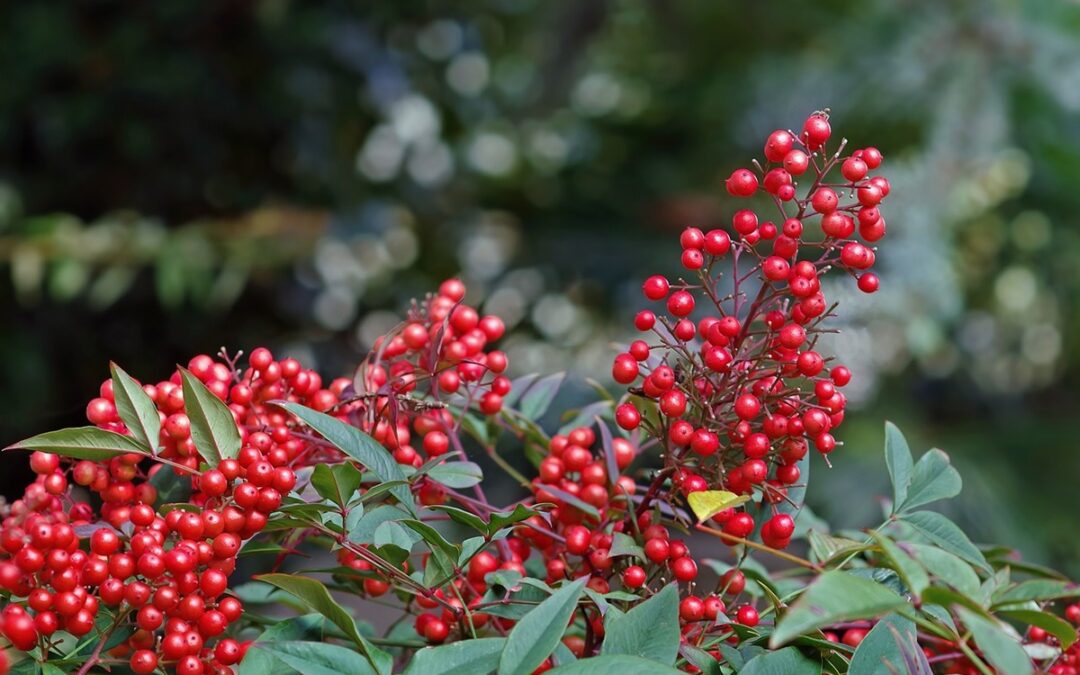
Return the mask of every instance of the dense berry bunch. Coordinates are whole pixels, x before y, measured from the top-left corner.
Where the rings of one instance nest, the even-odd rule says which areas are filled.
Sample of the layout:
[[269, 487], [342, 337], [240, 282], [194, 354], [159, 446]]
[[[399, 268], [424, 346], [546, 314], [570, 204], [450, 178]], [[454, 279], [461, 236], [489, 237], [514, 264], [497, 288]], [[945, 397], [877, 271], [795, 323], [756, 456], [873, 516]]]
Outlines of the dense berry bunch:
[[[810, 445], [824, 455], [836, 448], [835, 430], [843, 420], [846, 400], [841, 390], [852, 378], [849, 369], [822, 356], [816, 346], [831, 314], [822, 279], [833, 269], [855, 276], [860, 290], [873, 293], [879, 281], [869, 270], [875, 259], [873, 244], [885, 234], [885, 224], [878, 207], [890, 190], [887, 179], [869, 174], [882, 164], [882, 153], [871, 147], [843, 156], [844, 142], [833, 152], [828, 149], [831, 132], [826, 113], [815, 113], [806, 120], [801, 134], [778, 129], [769, 136], [764, 147], [765, 164], [733, 172], [726, 185], [730, 194], [742, 198], [763, 193], [777, 217], [775, 221], [749, 207], [733, 213], [731, 230], [687, 228], [681, 235], [683, 275], [674, 282], [659, 274], [646, 279], [642, 289], [647, 300], [663, 304], [662, 311], [642, 310], [634, 324], [643, 335], [613, 361], [613, 379], [629, 386], [633, 398], [619, 406], [615, 420], [626, 430], [642, 426], [666, 448], [664, 469], [656, 480], [670, 478], [683, 494], [718, 488], [740, 494], [760, 493], [767, 504], [783, 503], [789, 487], [800, 483], [800, 464]], [[795, 527], [790, 516], [780, 512], [761, 524], [744, 511], [724, 510], [714, 518], [729, 534], [743, 539], [760, 526], [762, 540], [775, 548], [786, 548]]]
[[[291, 358], [276, 360], [265, 347], [253, 350], [244, 369], [233, 358], [199, 355], [165, 381], [141, 386], [157, 415], [160, 432], [152, 452], [122, 453], [103, 460], [69, 458], [37, 450], [29, 460], [37, 478], [7, 512], [0, 528], [0, 588], [23, 601], [8, 603], [3, 610], [2, 634], [20, 651], [48, 644], [58, 629], [80, 638], [95, 629], [100, 606], [118, 609], [135, 632], [109, 654], [128, 657], [133, 671], [147, 674], [166, 661], [181, 675], [226, 671], [243, 657], [244, 647], [232, 638], [217, 640], [242, 613], [241, 602], [226, 591], [243, 543], [260, 532], [297, 483], [297, 472], [317, 464], [343, 462], [343, 454], [305, 429], [275, 403], [286, 401], [331, 414], [364, 430], [391, 451], [398, 462], [411, 467], [448, 452], [451, 421], [444, 407], [408, 406], [407, 394], [421, 388], [436, 398], [453, 395], [483, 414], [496, 414], [510, 388], [505, 354], [484, 348], [503, 334], [503, 323], [461, 303], [466, 288], [453, 279], [423, 305], [414, 307], [403, 330], [381, 342], [355, 381], [340, 377], [324, 388], [321, 376]], [[235, 458], [225, 458], [210, 469], [202, 463], [185, 400], [185, 374], [229, 407], [242, 444]], [[119, 412], [113, 379], [108, 379], [86, 409], [87, 419], [99, 429], [131, 435]], [[164, 471], [178, 477], [185, 488], [184, 503], [167, 503], [158, 496], [156, 474]], [[441, 486], [431, 481], [414, 484], [422, 503], [440, 503], [446, 499]], [[385, 593], [389, 584], [378, 578], [367, 578], [362, 586], [371, 596]], [[411, 446], [411, 427], [422, 437], [422, 452]], [[371, 568], [353, 556], [356, 569]]]

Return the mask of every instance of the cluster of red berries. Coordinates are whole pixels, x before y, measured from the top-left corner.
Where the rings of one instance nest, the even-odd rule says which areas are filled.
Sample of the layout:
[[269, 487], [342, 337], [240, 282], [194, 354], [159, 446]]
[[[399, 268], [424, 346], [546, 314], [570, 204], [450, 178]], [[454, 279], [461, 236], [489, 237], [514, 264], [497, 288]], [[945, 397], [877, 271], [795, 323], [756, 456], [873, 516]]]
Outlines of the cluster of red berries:
[[[3, 610], [0, 631], [20, 651], [48, 645], [58, 629], [81, 637], [93, 630], [102, 604], [123, 613], [134, 626], [134, 635], [110, 651], [112, 657], [127, 656], [135, 673], [152, 672], [165, 662], [182, 675], [227, 671], [242, 658], [247, 645], [221, 636], [243, 611], [239, 599], [226, 594], [242, 542], [259, 533], [296, 483], [296, 470], [323, 462], [342, 462], [342, 453], [313, 436], [273, 402], [285, 400], [328, 413], [364, 429], [391, 451], [398, 462], [412, 466], [449, 451], [453, 420], [445, 407], [398, 408], [397, 403], [418, 389], [432, 397], [455, 397], [484, 414], [497, 414], [510, 387], [505, 353], [485, 348], [504, 334], [503, 322], [461, 303], [466, 289], [459, 280], [449, 280], [422, 306], [414, 306], [404, 329], [378, 343], [361, 379], [363, 391], [356, 390], [352, 379], [338, 378], [325, 388], [321, 377], [292, 358], [276, 360], [267, 348], [254, 349], [242, 370], [233, 359], [198, 355], [188, 363], [188, 370], [231, 409], [243, 442], [239, 454], [199, 473], [200, 458], [186, 410], [180, 370], [164, 381], [142, 386], [159, 413], [160, 433], [156, 461], [136, 452], [100, 461], [69, 459], [41, 452], [32, 453], [29, 463], [38, 477], [9, 508], [0, 527], [0, 587], [23, 601], [9, 603]], [[87, 419], [101, 429], [129, 434], [119, 414], [110, 378], [86, 408]], [[187, 505], [161, 505], [151, 478], [167, 465], [192, 487]], [[416, 489], [423, 504], [442, 503], [446, 495], [437, 483], [423, 479]], [[384, 579], [366, 578], [362, 588], [373, 597], [390, 588]], [[412, 447], [410, 427], [422, 437], [422, 454]], [[355, 557], [348, 562], [358, 569], [371, 569]]]
[[[867, 271], [874, 263], [875, 250], [853, 239], [858, 219], [860, 236], [868, 243], [882, 238], [885, 228], [878, 206], [890, 190], [887, 179], [867, 176], [882, 163], [882, 154], [872, 147], [856, 151], [846, 158], [826, 150], [831, 131], [826, 114], [816, 113], [806, 120], [801, 135], [778, 129], [769, 136], [764, 152], [767, 164], [735, 171], [726, 183], [730, 194], [749, 198], [761, 190], [770, 195], [781, 225], [761, 220], [754, 210], [743, 209], [733, 214], [732, 231], [687, 228], [680, 237], [685, 278], [674, 282], [658, 274], [645, 280], [642, 291], [649, 301], [665, 301], [667, 314], [644, 310], [635, 317], [635, 327], [645, 335], [613, 360], [613, 379], [630, 387], [633, 398], [617, 407], [616, 422], [627, 431], [642, 427], [666, 446], [665, 469], [657, 480], [669, 478], [682, 494], [718, 488], [739, 494], [762, 493], [765, 503], [776, 505], [785, 500], [788, 488], [800, 482], [800, 464], [811, 444], [824, 455], [838, 445], [833, 432], [842, 423], [847, 399], [839, 390], [851, 380], [851, 371], [816, 351], [817, 340], [830, 313], [820, 279], [837, 266], [857, 275], [861, 290], [874, 292], [879, 280]], [[792, 518], [777, 512], [760, 527], [761, 540], [775, 548], [786, 547], [795, 528]], [[748, 537], [758, 524], [747, 512], [727, 509], [714, 517], [731, 537]], [[800, 198], [796, 178], [807, 174], [812, 183]], [[829, 184], [828, 175], [839, 165], [843, 181]], [[808, 227], [813, 219], [820, 221], [816, 233]], [[645, 408], [657, 410], [656, 416], [642, 415]]]
[[[19, 650], [47, 643], [59, 628], [80, 637], [94, 629], [100, 605], [118, 609], [134, 623], [135, 633], [111, 652], [112, 656], [130, 655], [131, 668], [140, 674], [154, 671], [160, 662], [172, 662], [176, 673], [226, 672], [242, 658], [243, 647], [233, 639], [218, 639], [242, 613], [242, 602], [226, 593], [242, 542], [260, 532], [296, 482], [293, 466], [310, 445], [293, 435], [287, 416], [267, 402], [283, 398], [325, 410], [337, 402], [337, 394], [323, 387], [321, 378], [292, 359], [275, 361], [266, 348], [253, 351], [249, 368], [243, 371], [202, 354], [189, 361], [188, 370], [231, 408], [244, 444], [237, 456], [201, 473], [178, 370], [169, 380], [142, 387], [158, 410], [161, 431], [158, 456], [190, 482], [192, 495], [186, 504], [160, 505], [151, 478], [166, 466], [139, 453], [122, 454], [103, 461], [72, 460], [41, 452], [32, 453], [30, 463], [38, 478], [12, 506], [0, 529], [0, 586], [27, 601], [7, 605], [3, 632]], [[107, 380], [87, 407], [87, 418], [100, 428], [127, 434], [117, 410], [112, 380]]]

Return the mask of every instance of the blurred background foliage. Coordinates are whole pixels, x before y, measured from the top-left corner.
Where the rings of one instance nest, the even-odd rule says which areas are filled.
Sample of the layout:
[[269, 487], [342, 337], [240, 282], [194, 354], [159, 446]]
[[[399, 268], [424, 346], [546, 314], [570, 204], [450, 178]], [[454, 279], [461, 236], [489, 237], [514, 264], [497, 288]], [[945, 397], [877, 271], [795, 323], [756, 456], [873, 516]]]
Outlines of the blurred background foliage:
[[[608, 381], [612, 343], [627, 339], [643, 274], [677, 271], [676, 231], [725, 223], [736, 206], [722, 194], [721, 178], [757, 154], [769, 130], [797, 125], [809, 111], [830, 107], [835, 128], [854, 143], [881, 147], [894, 188], [884, 210], [891, 229], [879, 252], [883, 291], [859, 298], [847, 284], [832, 289], [847, 323], [831, 346], [856, 372], [853, 410], [833, 470], [816, 469], [810, 499], [816, 511], [844, 526], [866, 523], [886, 481], [879, 454], [882, 419], [894, 419], [922, 446], [937, 444], [954, 453], [968, 483], [958, 516], [983, 540], [1013, 542], [1029, 557], [1080, 571], [1074, 490], [1080, 464], [1074, 424], [1080, 368], [1080, 122], [1080, 4], [1045, 0], [830, 0], [792, 5], [778, 3], [492, 0], [374, 3], [264, 1], [9, 3], [0, 6], [0, 262], [3, 311], [0, 441], [79, 421], [111, 358], [147, 378], [196, 353], [266, 344], [314, 362], [325, 372], [345, 372], [408, 301], [451, 274], [465, 277], [473, 300], [514, 328], [507, 344], [516, 373], [564, 368], [578, 379], [565, 405], [586, 400], [583, 377]], [[27, 476], [4, 472], [9, 497]]]

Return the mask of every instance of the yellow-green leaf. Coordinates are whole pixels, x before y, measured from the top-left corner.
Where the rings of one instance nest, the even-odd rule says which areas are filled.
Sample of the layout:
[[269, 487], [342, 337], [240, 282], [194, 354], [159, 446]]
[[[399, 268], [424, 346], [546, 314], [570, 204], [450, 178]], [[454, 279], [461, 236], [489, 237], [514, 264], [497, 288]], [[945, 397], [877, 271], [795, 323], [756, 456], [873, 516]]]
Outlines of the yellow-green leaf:
[[719, 490], [692, 492], [688, 497], [689, 504], [694, 513], [701, 521], [705, 521], [725, 509], [739, 505], [749, 501], [749, 496], [736, 494], [731, 492]]

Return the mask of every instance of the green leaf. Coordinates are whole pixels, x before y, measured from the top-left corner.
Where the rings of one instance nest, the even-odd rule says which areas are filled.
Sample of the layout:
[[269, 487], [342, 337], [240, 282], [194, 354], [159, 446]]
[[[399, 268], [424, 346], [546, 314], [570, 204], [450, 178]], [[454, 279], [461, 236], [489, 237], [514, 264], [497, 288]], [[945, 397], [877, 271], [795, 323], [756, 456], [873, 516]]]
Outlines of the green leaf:
[[1077, 639], [1076, 629], [1069, 623], [1057, 616], [1043, 611], [1031, 609], [1002, 610], [1001, 616], [1012, 619], [1027, 625], [1036, 626], [1045, 630], [1059, 639], [1063, 649], [1068, 649]]
[[242, 440], [233, 414], [223, 401], [216, 396], [196, 377], [186, 369], [180, 368], [181, 373], [185, 410], [191, 425], [191, 437], [200, 455], [210, 467], [215, 467], [224, 459], [235, 458], [241, 449]]
[[612, 544], [609, 550], [609, 557], [615, 557], [629, 555], [644, 560], [645, 558], [643, 548], [631, 537], [625, 533], [617, 532], [613, 534]]
[[690, 664], [694, 666], [700, 671], [701, 675], [722, 675], [722, 671], [719, 662], [709, 653], [704, 650], [687, 643], [680, 646], [680, 653]]
[[1080, 585], [1070, 582], [1048, 579], [1035, 579], [1020, 583], [995, 596], [995, 606], [1022, 603], [1028, 601], [1044, 601], [1065, 598], [1080, 597]]
[[427, 542], [432, 549], [439, 549], [449, 557], [455, 561], [460, 551], [459, 547], [447, 541], [440, 532], [430, 525], [419, 520], [413, 519], [401, 520], [402, 524], [410, 528], [422, 537], [425, 542]]
[[978, 648], [989, 662], [1000, 672], [1010, 675], [1026, 675], [1034, 672], [1031, 661], [1020, 644], [1012, 635], [997, 624], [966, 608], [961, 606], [955, 608], [959, 617], [970, 631]]
[[67, 457], [97, 461], [103, 461], [120, 454], [133, 453], [147, 455], [146, 450], [135, 440], [131, 437], [91, 426], [57, 430], [37, 435], [9, 446], [4, 450], [28, 450], [45, 452]]
[[815, 530], [809, 530], [808, 539], [812, 552], [817, 560], [823, 563], [837, 557], [869, 549], [869, 544], [851, 539], [820, 533]]
[[980, 584], [978, 577], [970, 565], [959, 557], [935, 546], [906, 541], [902, 546], [908, 551], [932, 574], [961, 593], [968, 595], [974, 595], [979, 592]]
[[478, 484], [483, 480], [483, 474], [481, 468], [475, 463], [467, 461], [456, 461], [452, 462], [445, 462], [430, 469], [427, 475], [433, 480], [445, 486], [455, 489], [469, 488]]
[[945, 587], [933, 586], [925, 590], [923, 597], [923, 607], [936, 604], [947, 608], [954, 605], [964, 606], [970, 610], [990, 618], [989, 612], [974, 598]]
[[384, 505], [373, 509], [365, 514], [348, 533], [349, 540], [356, 543], [367, 544], [373, 543], [376, 530], [385, 522], [410, 518], [410, 514], [396, 506]]
[[403, 675], [477, 675], [493, 671], [498, 665], [500, 656], [507, 639], [499, 637], [466, 640], [437, 647], [426, 647], [416, 652]]
[[893, 675], [904, 671], [904, 653], [901, 646], [901, 640], [910, 641], [915, 639], [916, 635], [914, 622], [906, 618], [894, 614], [885, 617], [874, 626], [858, 646], [851, 661], [848, 675]]
[[374, 532], [373, 543], [374, 546], [380, 548], [390, 545], [398, 547], [407, 553], [411, 551], [414, 544], [420, 540], [420, 536], [396, 521], [386, 521], [379, 525]]
[[820, 661], [809, 657], [795, 647], [787, 647], [777, 651], [763, 653], [747, 661], [740, 671], [740, 675], [820, 675], [821, 671]]
[[482, 536], [475, 536], [464, 540], [461, 545], [461, 552], [458, 558], [457, 566], [462, 567], [467, 564], [470, 560], [489, 544], [488, 540]]
[[943, 499], [954, 497], [961, 492], [962, 482], [959, 472], [951, 465], [948, 455], [939, 449], [932, 449], [921, 457], [911, 473], [911, 479], [906, 498], [894, 507], [894, 512], [910, 511], [920, 506]]
[[150, 397], [133, 378], [115, 363], [110, 363], [114, 400], [119, 416], [128, 429], [132, 437], [145, 447], [146, 451], [155, 454], [160, 440], [160, 420], [158, 410]]
[[178, 474], [172, 466], [166, 465], [160, 465], [150, 477], [149, 482], [156, 490], [157, 494], [155, 504], [159, 505], [167, 503], [183, 503], [189, 500], [192, 492], [190, 476]]
[[875, 531], [870, 534], [880, 547], [911, 593], [918, 598], [930, 583], [927, 572], [920, 562], [904, 551], [899, 546], [886, 536]]
[[677, 585], [673, 583], [666, 586], [659, 592], [621, 616], [609, 618], [605, 623], [605, 636], [601, 650], [601, 654], [625, 654], [638, 656], [673, 666], [677, 656], [680, 643], [679, 618], [679, 597]]
[[237, 667], [237, 675], [292, 675], [293, 671], [290, 667], [274, 658], [270, 653], [259, 648], [257, 643], [249, 647], [242, 660]]
[[320, 496], [342, 507], [348, 504], [358, 489], [361, 483], [361, 472], [349, 462], [335, 465], [317, 464], [312, 474], [311, 483]]
[[600, 516], [599, 511], [594, 507], [573, 494], [546, 484], [543, 484], [542, 489], [567, 505], [577, 509], [586, 514], [598, 519]]
[[487, 524], [483, 519], [476, 515], [463, 509], [454, 506], [446, 505], [434, 505], [427, 508], [446, 513], [453, 521], [471, 528], [481, 533], [487, 534]]
[[280, 660], [289, 666], [306, 675], [372, 675], [376, 672], [362, 655], [350, 649], [337, 645], [319, 642], [293, 641], [255, 642], [250, 649], [262, 651]]
[[[405, 481], [405, 477], [397, 463], [386, 449], [365, 433], [333, 417], [294, 403], [280, 402], [279, 406], [292, 414], [321, 435], [330, 443], [347, 455], [358, 461], [382, 481]], [[415, 502], [407, 485], [402, 484], [393, 488], [391, 492], [406, 509], [415, 514]]]
[[550, 655], [562, 638], [568, 623], [575, 611], [586, 581], [583, 577], [562, 587], [522, 617], [511, 631], [499, 662], [498, 675], [528, 675]]
[[873, 618], [907, 606], [906, 601], [894, 592], [879, 583], [841, 571], [828, 571], [809, 585], [778, 622], [769, 644], [774, 650], [801, 635], [838, 622]]
[[885, 458], [894, 493], [893, 506], [894, 513], [907, 498], [914, 461], [909, 447], [905, 438], [897, 426], [891, 422], [886, 422], [885, 429]]
[[522, 395], [518, 409], [527, 420], [538, 420], [547, 411], [554, 399], [565, 377], [565, 373], [555, 373], [535, 381]]
[[603, 655], [576, 661], [566, 665], [560, 666], [548, 672], [552, 675], [681, 675], [681, 672], [664, 664], [634, 656], [624, 655]]
[[488, 527], [487, 533], [491, 536], [509, 525], [518, 523], [538, 514], [538, 511], [519, 504], [512, 511], [497, 512], [492, 514]]
[[298, 598], [315, 611], [321, 614], [342, 630], [346, 636], [354, 642], [366, 656], [379, 675], [388, 675], [391, 671], [393, 658], [388, 653], [372, 644], [360, 634], [354, 619], [343, 607], [336, 602], [322, 583], [314, 579], [286, 574], [273, 573], [256, 576], [257, 580], [270, 584]]
[[975, 565], [990, 574], [993, 572], [983, 555], [957, 525], [941, 514], [929, 511], [902, 514], [901, 519], [924, 537], [941, 548]]

